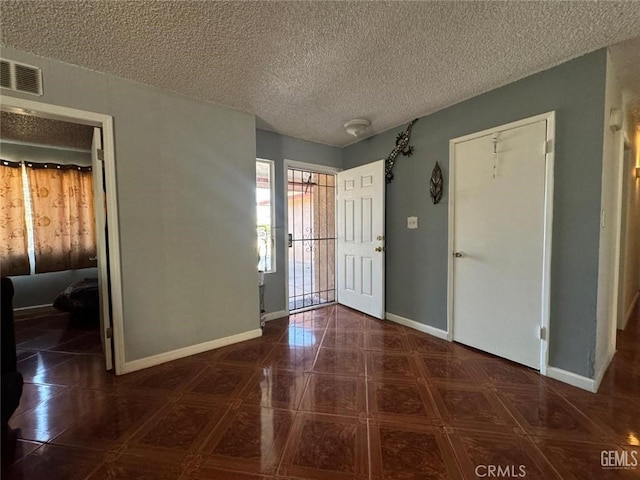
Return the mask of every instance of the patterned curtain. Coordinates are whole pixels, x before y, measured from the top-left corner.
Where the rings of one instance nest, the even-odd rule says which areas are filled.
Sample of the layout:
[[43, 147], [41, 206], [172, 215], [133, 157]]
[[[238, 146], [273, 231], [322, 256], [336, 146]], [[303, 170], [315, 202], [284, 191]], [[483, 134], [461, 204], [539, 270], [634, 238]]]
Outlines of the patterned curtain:
[[0, 160], [0, 252], [1, 256], [0, 267], [0, 272], [3, 276], [20, 275], [29, 275], [30, 269], [27, 242], [27, 231], [26, 227], [22, 173], [21, 164]]
[[37, 273], [92, 267], [96, 267], [96, 239], [91, 168], [71, 165], [43, 164], [27, 163], [31, 195], [35, 251], [35, 269]]

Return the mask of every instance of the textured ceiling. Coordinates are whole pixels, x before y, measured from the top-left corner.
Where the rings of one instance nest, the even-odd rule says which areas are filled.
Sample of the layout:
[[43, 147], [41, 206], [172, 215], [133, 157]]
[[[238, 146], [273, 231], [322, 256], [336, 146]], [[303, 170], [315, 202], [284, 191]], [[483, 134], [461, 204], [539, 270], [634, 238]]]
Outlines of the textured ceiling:
[[259, 127], [332, 145], [345, 145], [354, 141], [341, 126], [354, 117], [367, 117], [373, 124], [366, 137], [604, 46], [640, 36], [640, 2], [345, 2], [87, 1], [26, 1], [3, 0], [0, 4], [2, 28], [1, 43], [11, 47], [126, 78], [256, 114]]
[[87, 150], [91, 150], [93, 127], [55, 120], [1, 111], [0, 116], [0, 139], [17, 141], [32, 144]]

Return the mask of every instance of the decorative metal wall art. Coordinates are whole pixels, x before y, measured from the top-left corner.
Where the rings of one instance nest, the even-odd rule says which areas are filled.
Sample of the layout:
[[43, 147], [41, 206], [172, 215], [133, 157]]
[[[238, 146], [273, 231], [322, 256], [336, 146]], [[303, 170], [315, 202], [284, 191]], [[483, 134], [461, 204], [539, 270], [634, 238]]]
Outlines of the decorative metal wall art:
[[406, 156], [411, 156], [414, 148], [409, 145], [412, 127], [416, 123], [418, 119], [415, 119], [409, 123], [405, 131], [398, 133], [396, 140], [396, 146], [385, 160], [385, 175], [387, 184], [393, 180], [393, 176], [392, 169], [399, 154]]
[[432, 174], [430, 181], [430, 195], [434, 204], [438, 204], [442, 198], [443, 192], [443, 178], [441, 169], [437, 161], [433, 169]]

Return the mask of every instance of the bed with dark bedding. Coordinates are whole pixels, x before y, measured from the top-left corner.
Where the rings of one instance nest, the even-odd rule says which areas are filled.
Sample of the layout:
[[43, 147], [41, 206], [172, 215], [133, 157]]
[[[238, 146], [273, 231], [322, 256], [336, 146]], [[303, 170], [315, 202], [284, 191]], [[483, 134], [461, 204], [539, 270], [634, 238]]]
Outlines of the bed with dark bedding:
[[89, 323], [93, 324], [99, 320], [99, 311], [100, 307], [98, 283], [98, 278], [91, 278], [73, 283], [57, 296], [53, 304], [54, 308], [69, 313], [72, 320], [84, 323]]

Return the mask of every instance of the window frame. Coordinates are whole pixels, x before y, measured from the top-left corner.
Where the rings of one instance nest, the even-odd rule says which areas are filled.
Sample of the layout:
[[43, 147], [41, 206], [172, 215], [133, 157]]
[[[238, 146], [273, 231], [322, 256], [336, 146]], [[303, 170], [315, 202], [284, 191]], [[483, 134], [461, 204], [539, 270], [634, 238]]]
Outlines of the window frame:
[[[270, 196], [270, 243], [271, 241], [270, 256], [271, 260], [270, 269], [263, 271], [266, 274], [276, 273], [277, 269], [276, 266], [277, 250], [276, 246], [275, 207], [275, 162], [272, 160], [260, 158], [256, 158], [256, 170], [259, 163], [267, 164], [269, 168]], [[257, 177], [256, 180], [256, 240], [259, 240], [257, 236], [258, 221], [257, 214], [258, 205], [257, 198]]]

